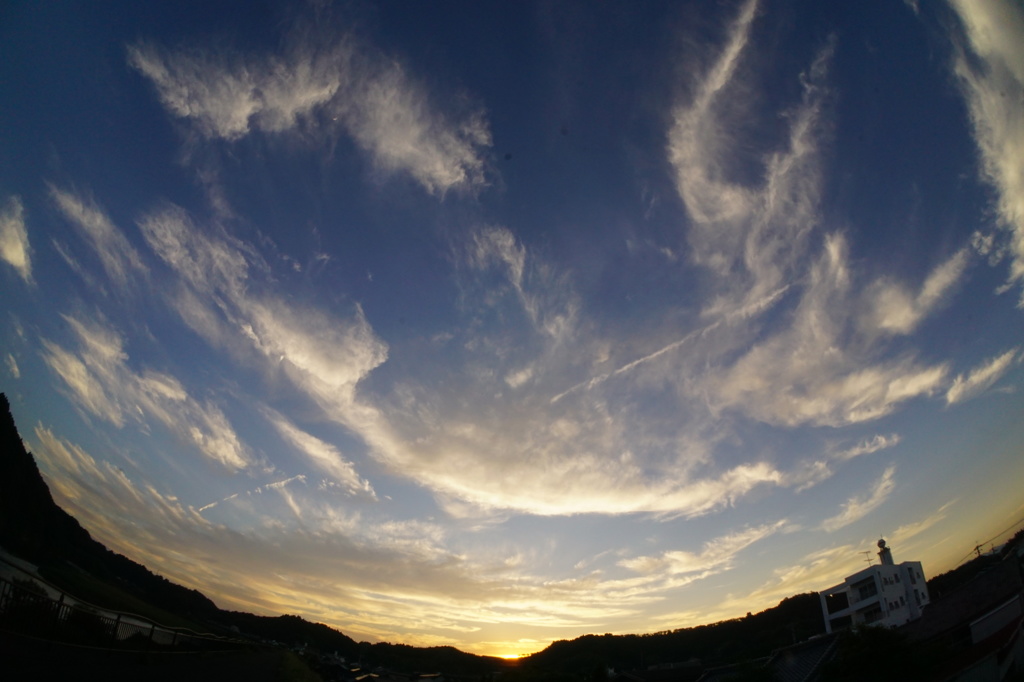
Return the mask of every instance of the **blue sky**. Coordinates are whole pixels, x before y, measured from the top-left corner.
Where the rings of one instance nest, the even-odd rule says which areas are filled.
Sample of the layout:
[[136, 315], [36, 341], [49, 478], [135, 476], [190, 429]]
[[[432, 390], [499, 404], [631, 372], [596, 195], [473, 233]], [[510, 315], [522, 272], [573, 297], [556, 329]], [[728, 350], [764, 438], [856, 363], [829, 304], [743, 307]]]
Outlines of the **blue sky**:
[[0, 245], [2, 388], [57, 500], [102, 542], [232, 609], [304, 615], [357, 637], [512, 656], [585, 633], [661, 631], [737, 616], [834, 583], [859, 568], [879, 537], [935, 575], [1022, 517], [1024, 378], [1024, 10], [1011, 0], [853, 3], [771, 2], [713, 3], [238, 3], [6, 4], [0, 19]]

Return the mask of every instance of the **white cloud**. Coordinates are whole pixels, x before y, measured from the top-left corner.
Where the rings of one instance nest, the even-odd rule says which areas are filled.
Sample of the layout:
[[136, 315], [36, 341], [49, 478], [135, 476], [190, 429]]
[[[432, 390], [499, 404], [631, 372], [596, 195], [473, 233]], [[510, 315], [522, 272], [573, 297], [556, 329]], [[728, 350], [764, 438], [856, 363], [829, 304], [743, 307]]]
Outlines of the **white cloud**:
[[119, 427], [145, 414], [157, 420], [184, 441], [192, 444], [206, 456], [231, 470], [246, 468], [253, 463], [250, 455], [221, 410], [209, 402], [202, 403], [190, 397], [178, 380], [169, 375], [149, 370], [137, 371], [130, 366], [123, 340], [116, 331], [96, 321], [86, 321], [64, 315], [78, 342], [78, 352], [70, 351], [46, 339], [42, 340], [44, 361], [65, 384], [68, 397], [84, 410]]
[[292, 46], [286, 54], [257, 57], [212, 50], [188, 49], [170, 50], [145, 42], [128, 46], [128, 63], [153, 82], [165, 107], [175, 116], [192, 120], [205, 137], [236, 140], [255, 130], [279, 132], [294, 128], [337, 95], [346, 84], [352, 58], [352, 47], [349, 40], [343, 38], [335, 45], [320, 50], [312, 46]]
[[950, 509], [956, 504], [957, 500], [945, 503], [934, 512], [925, 518], [903, 524], [886, 536], [893, 546], [907, 547], [909, 541], [933, 527], [941, 521], [945, 519]]
[[[513, 324], [483, 331], [474, 326], [438, 350], [446, 356], [459, 351], [458, 359], [445, 357], [443, 381], [431, 381], [434, 364], [427, 357], [417, 364], [424, 373], [411, 372], [390, 393], [367, 393], [351, 408], [358, 418], [346, 422], [369, 444], [371, 454], [390, 469], [433, 491], [450, 515], [464, 516], [514, 511], [544, 515], [652, 513], [667, 517], [702, 515], [736, 502], [759, 485], [779, 485], [783, 476], [765, 461], [721, 467], [711, 461], [708, 443], [677, 421], [654, 429], [649, 421], [629, 418], [619, 409], [613, 414], [602, 396], [578, 396], [552, 404], [544, 390], [552, 384], [550, 374], [562, 372], [562, 362], [579, 354], [579, 347], [560, 347], [556, 335], [540, 334], [513, 315]], [[515, 293], [507, 274], [518, 268], [501, 269], [505, 291]], [[509, 390], [510, 386], [522, 386], [528, 375], [529, 391]], [[490, 288], [480, 296], [494, 306]], [[528, 272], [533, 267], [527, 254], [523, 269]], [[490, 263], [518, 263], [512, 258]], [[531, 348], [529, 339], [543, 340]]]
[[888, 498], [895, 487], [895, 467], [891, 465], [873, 485], [871, 491], [866, 495], [852, 497], [843, 504], [841, 510], [838, 514], [823, 521], [821, 527], [824, 531], [832, 532], [845, 527], [861, 519], [882, 505]]
[[787, 524], [785, 520], [746, 529], [705, 543], [700, 553], [674, 550], [664, 552], [657, 556], [643, 556], [619, 561], [620, 565], [642, 574], [662, 574], [675, 575], [711, 571], [720, 572], [731, 568], [737, 555], [752, 544], [781, 530]]
[[358, 475], [352, 462], [346, 459], [336, 447], [311, 435], [297, 427], [279, 413], [268, 408], [264, 412], [267, 418], [286, 442], [301, 452], [318, 468], [326, 473], [350, 494], [361, 494], [376, 499], [376, 495], [370, 483]]
[[195, 289], [204, 293], [223, 292], [237, 297], [248, 275], [249, 265], [246, 259], [247, 251], [242, 244], [223, 235], [219, 239], [214, 235], [216, 228], [211, 226], [209, 236], [198, 230], [187, 213], [178, 206], [166, 205], [145, 215], [138, 224], [150, 248], [183, 278], [186, 283]]
[[883, 435], [878, 434], [871, 438], [863, 440], [851, 447], [826, 453], [826, 458], [808, 462], [798, 467], [796, 471], [788, 475], [786, 481], [788, 485], [795, 486], [796, 491], [800, 492], [814, 486], [831, 477], [834, 473], [834, 465], [857, 457], [893, 447], [899, 443], [901, 439], [898, 434]]
[[[881, 292], [877, 322], [858, 332], [848, 314], [871, 301], [853, 284], [856, 274], [849, 269], [846, 240], [841, 234], [826, 235], [819, 259], [809, 258], [810, 236], [818, 227], [822, 180], [820, 148], [830, 126], [826, 114], [831, 95], [825, 81], [835, 41], [827, 42], [801, 79], [804, 95], [788, 114], [788, 136], [756, 158], [736, 154], [737, 150], [766, 143], [747, 139], [749, 95], [753, 52], [751, 30], [757, 16], [757, 2], [744, 3], [716, 60], [705, 71], [691, 74], [693, 95], [675, 107], [667, 152], [676, 172], [677, 187], [690, 218], [689, 239], [694, 260], [707, 272], [713, 296], [703, 315], [711, 323], [637, 362], [647, 362], [688, 343], [711, 357], [703, 376], [695, 382], [684, 364], [680, 387], [704, 399], [715, 413], [729, 407], [765, 423], [789, 426], [808, 424], [842, 425], [870, 420], [891, 413], [900, 402], [936, 391], [945, 376], [945, 366], [922, 366], [909, 356], [883, 361], [876, 337], [880, 325], [906, 334], [937, 307], [962, 274], [967, 258], [962, 251], [931, 273], [918, 295], [885, 281], [870, 288]], [[739, 183], [738, 159], [763, 164], [764, 172], [760, 183]], [[769, 311], [780, 317], [765, 331]], [[783, 304], [795, 303], [792, 313], [778, 311]], [[615, 374], [638, 365], [632, 362]]]
[[479, 151], [492, 143], [488, 126], [480, 112], [444, 112], [426, 89], [399, 60], [380, 54], [349, 34], [325, 39], [322, 30], [305, 31], [298, 27], [289, 34], [283, 53], [271, 55], [243, 55], [197, 49], [169, 50], [144, 42], [128, 47], [128, 62], [154, 84], [164, 106], [175, 116], [192, 121], [203, 137], [236, 140], [256, 130], [275, 134], [300, 127], [311, 128], [341, 126], [369, 156], [377, 169], [385, 173], [406, 172], [429, 191], [442, 195], [450, 189], [478, 187], [484, 183], [484, 161]]
[[484, 227], [473, 234], [469, 252], [470, 262], [477, 268], [482, 269], [488, 267], [492, 263], [500, 264], [507, 269], [507, 275], [510, 282], [522, 296], [522, 291], [526, 257], [525, 249], [516, 239], [512, 232], [506, 228], [500, 227]]
[[21, 374], [19, 367], [15, 358], [12, 354], [8, 353], [6, 357], [6, 362], [9, 371], [12, 377], [19, 380]]
[[[373, 443], [367, 432], [380, 432], [385, 438], [388, 430], [376, 410], [356, 400], [357, 385], [387, 358], [388, 348], [375, 334], [358, 305], [347, 319], [288, 301], [269, 293], [254, 293], [264, 290], [266, 265], [255, 252], [227, 234], [199, 229], [188, 214], [178, 207], [169, 205], [145, 215], [138, 223], [145, 239], [158, 256], [179, 275], [180, 287], [167, 291], [171, 304], [187, 324], [209, 342], [223, 348], [245, 363], [258, 362], [269, 372], [283, 374], [300, 390], [318, 403], [334, 420]], [[341, 480], [362, 488], [363, 482], [338, 462], [334, 470]]]
[[734, 503], [757, 486], [780, 484], [782, 475], [766, 463], [743, 464], [721, 470], [710, 466], [697, 473], [695, 464], [707, 458], [701, 442], [689, 444], [680, 439], [671, 444], [680, 450], [661, 462], [633, 453], [633, 448], [644, 449], [658, 440], [653, 434], [630, 430], [601, 410], [552, 410], [547, 403], [526, 397], [521, 403], [496, 397], [479, 386], [462, 384], [454, 374], [433, 397], [420, 390], [395, 394], [392, 399], [374, 406], [355, 404], [350, 408], [359, 416], [353, 427], [368, 443], [372, 455], [395, 472], [433, 491], [450, 515], [463, 516], [509, 510], [538, 515], [653, 513], [668, 517], [702, 515]]
[[84, 199], [76, 194], [50, 186], [50, 195], [62, 213], [79, 231], [99, 257], [108, 276], [116, 285], [123, 286], [127, 283], [132, 271], [146, 273], [147, 269], [138, 252], [104, 212], [96, 204], [92, 198]]
[[[758, 4], [745, 3], [719, 60], [697, 78], [694, 98], [676, 107], [668, 147], [691, 222], [691, 252], [710, 274], [714, 300], [704, 312], [706, 327], [656, 344], [638, 334], [595, 337], [567, 276], [540, 259], [505, 226], [485, 226], [472, 230], [455, 251], [465, 325], [450, 329], [434, 363], [425, 356], [395, 384], [369, 380], [390, 354], [358, 305], [344, 314], [296, 304], [271, 293], [269, 268], [254, 250], [212, 225], [196, 225], [186, 212], [170, 205], [151, 212], [138, 223], [147, 243], [180, 278], [167, 296], [188, 326], [243, 364], [255, 364], [276, 380], [283, 377], [363, 442], [372, 458], [432, 491], [448, 512], [459, 515], [510, 511], [546, 515], [650, 513], [664, 517], [701, 515], [734, 503], [759, 486], [793, 485], [795, 479], [766, 461], [727, 462], [713, 457], [721, 411], [731, 409], [766, 423], [787, 426], [855, 423], [886, 415], [907, 399], [934, 392], [945, 379], [946, 367], [922, 365], [910, 354], [883, 361], [881, 349], [863, 341], [841, 311], [864, 308], [841, 235], [828, 236], [819, 259], [809, 258], [820, 196], [819, 142], [827, 133], [829, 41], [802, 77], [802, 96], [785, 115], [786, 131], [758, 157], [765, 174], [751, 185], [737, 182], [727, 159], [744, 141], [734, 136], [745, 115], [733, 90], [746, 86], [751, 27]], [[131, 59], [155, 83], [168, 108], [210, 138], [236, 139], [252, 133], [321, 126], [334, 117], [385, 168], [403, 168], [434, 192], [459, 184], [476, 162], [454, 146], [435, 147], [421, 139], [420, 123], [439, 141], [447, 121], [403, 68], [347, 38], [312, 55], [302, 46], [287, 47], [279, 58], [235, 57], [134, 46]], [[918, 319], [935, 308], [956, 277], [940, 277], [951, 268], [940, 268], [911, 299]], [[260, 89], [272, 66], [285, 76], [306, 63], [310, 75], [292, 91]], [[338, 461], [329, 443], [292, 443], [320, 464]], [[656, 424], [641, 404], [649, 400], [674, 416]], [[791, 303], [796, 309], [761, 328], [765, 316]], [[352, 469], [334, 472], [355, 486], [364, 482]], [[394, 125], [411, 130], [395, 138], [381, 128]]]
[[869, 290], [868, 297], [873, 309], [873, 314], [864, 322], [883, 332], [897, 334], [906, 334], [911, 332], [946, 299], [952, 289], [961, 279], [968, 263], [968, 250], [962, 249], [945, 262], [941, 264], [927, 277], [920, 291], [915, 296], [902, 285], [887, 279], [877, 281]]
[[722, 177], [727, 169], [722, 167], [728, 151], [725, 137], [719, 124], [718, 107], [729, 104], [728, 98], [720, 98], [736, 74], [744, 50], [748, 42], [750, 29], [756, 14], [757, 0], [747, 0], [730, 31], [730, 36], [718, 59], [699, 85], [690, 105], [676, 109], [674, 125], [669, 136], [670, 159], [676, 167], [678, 175], [678, 188], [692, 217], [699, 224], [739, 221], [749, 216], [754, 198], [746, 188], [729, 183]]
[[[789, 126], [783, 139], [763, 141], [747, 133], [756, 114], [751, 109], [756, 50], [752, 30], [758, 16], [757, 2], [743, 3], [716, 58], [705, 70], [690, 70], [691, 95], [677, 104], [668, 136], [668, 156], [674, 168], [677, 188], [690, 218], [688, 235], [693, 259], [706, 274], [711, 297], [702, 314], [709, 324], [630, 364], [591, 380], [587, 387], [656, 359], [663, 369], [674, 366], [680, 391], [703, 399], [715, 414], [729, 408], [764, 423], [793, 427], [806, 424], [838, 426], [872, 420], [893, 412], [902, 401], [935, 393], [945, 381], [946, 365], [923, 365], [910, 354], [885, 358], [885, 336], [911, 333], [947, 299], [967, 268], [968, 251], [964, 248], [934, 269], [916, 292], [886, 277], [864, 284], [850, 266], [846, 238], [840, 233], [825, 234], [820, 256], [813, 258], [811, 234], [819, 230], [822, 181], [821, 147], [828, 136], [831, 94], [826, 79], [835, 41], [828, 40], [801, 78], [802, 99], [784, 114]], [[704, 353], [708, 359], [701, 377], [692, 376], [698, 369], [674, 353], [685, 344], [692, 354]], [[742, 182], [744, 164], [760, 164], [764, 170], [757, 181]], [[829, 474], [827, 463], [823, 463], [811, 478]], [[756, 155], [746, 150], [764, 148]]]
[[[716, 294], [705, 311], [709, 314], [726, 314], [748, 307], [791, 282], [808, 245], [808, 238], [816, 224], [821, 178], [819, 145], [828, 124], [824, 116], [830, 93], [823, 83], [834, 47], [829, 41], [802, 77], [803, 99], [788, 114], [788, 136], [775, 151], [766, 151], [760, 158], [750, 159], [735, 152], [754, 143], [743, 135], [752, 117], [751, 99], [745, 91], [749, 86], [751, 30], [757, 15], [757, 1], [751, 0], [743, 5], [715, 62], [703, 73], [691, 73], [694, 94], [676, 106], [668, 136], [668, 156], [676, 172], [676, 186], [691, 219], [689, 236], [693, 259], [712, 275]], [[753, 186], [732, 179], [740, 174], [736, 165], [740, 159], [763, 165], [763, 181]]]
[[824, 256], [811, 267], [802, 297], [793, 313], [788, 327], [751, 348], [727, 370], [716, 372], [707, 379], [713, 409], [740, 408], [751, 417], [768, 423], [792, 426], [810, 423], [836, 426], [872, 420], [890, 413], [901, 403], [914, 397], [932, 395], [943, 383], [948, 370], [945, 365], [921, 365], [909, 357], [874, 362], [871, 344], [855, 343], [844, 312], [852, 307], [855, 296], [847, 263], [847, 248], [843, 237], [834, 234], [826, 240]]
[[[516, 298], [535, 331], [545, 336], [556, 345], [568, 341], [575, 332], [579, 305], [570, 282], [556, 274], [556, 270], [531, 254], [509, 229], [501, 226], [484, 226], [473, 232], [465, 249], [465, 259], [475, 271], [486, 271], [492, 268], [499, 269], [515, 293]], [[500, 299], [500, 291], [487, 291], [482, 298], [495, 306]]]
[[513, 389], [518, 388], [528, 382], [532, 377], [535, 370], [531, 367], [526, 367], [518, 371], [513, 371], [505, 376], [505, 382]]
[[19, 197], [11, 196], [0, 211], [0, 258], [13, 267], [26, 282], [31, 282], [31, 254], [24, 218], [24, 211], [22, 203]]
[[1020, 348], [1014, 348], [989, 360], [966, 375], [961, 374], [956, 377], [946, 394], [947, 405], [965, 401], [978, 396], [997, 382], [1010, 368]]
[[1024, 98], [1024, 9], [1011, 0], [949, 0], [962, 21], [967, 44], [956, 51], [954, 62], [954, 70], [967, 103], [975, 140], [981, 156], [983, 179], [997, 191], [996, 205], [999, 221], [1008, 234], [1011, 258], [1009, 284], [1024, 282], [1024, 107], [1020, 106]]
[[896, 434], [884, 435], [878, 434], [873, 437], [862, 441], [853, 447], [836, 452], [833, 456], [834, 459], [844, 461], [867, 454], [871, 454], [875, 452], [893, 447], [901, 441], [900, 435]]
[[337, 114], [346, 121], [350, 133], [361, 147], [370, 154], [376, 166], [385, 171], [407, 171], [429, 191], [441, 194], [452, 188], [474, 188], [485, 184], [484, 162], [479, 149], [491, 146], [491, 138], [488, 126], [482, 115], [475, 112], [463, 117], [461, 121], [453, 122], [433, 107], [425, 90], [410, 79], [403, 68], [395, 63], [382, 61], [371, 72], [357, 76], [351, 92], [334, 101]]

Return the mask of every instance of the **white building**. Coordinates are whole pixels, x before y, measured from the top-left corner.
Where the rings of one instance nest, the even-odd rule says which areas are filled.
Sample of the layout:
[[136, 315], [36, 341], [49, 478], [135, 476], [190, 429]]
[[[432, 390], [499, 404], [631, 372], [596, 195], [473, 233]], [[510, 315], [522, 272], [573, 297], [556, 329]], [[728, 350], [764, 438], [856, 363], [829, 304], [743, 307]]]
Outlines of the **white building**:
[[819, 593], [827, 632], [862, 625], [879, 625], [889, 627], [896, 627], [920, 618], [923, 607], [929, 603], [929, 595], [921, 563], [911, 561], [894, 564], [891, 552], [882, 539], [878, 541], [880, 565], [873, 565], [846, 578], [844, 582]]

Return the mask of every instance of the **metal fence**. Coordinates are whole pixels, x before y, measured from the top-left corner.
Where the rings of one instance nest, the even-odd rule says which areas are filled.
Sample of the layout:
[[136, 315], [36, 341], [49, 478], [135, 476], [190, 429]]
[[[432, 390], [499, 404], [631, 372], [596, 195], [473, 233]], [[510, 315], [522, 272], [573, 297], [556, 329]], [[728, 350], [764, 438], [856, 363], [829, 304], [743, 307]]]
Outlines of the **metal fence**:
[[75, 600], [62, 592], [55, 599], [46, 588], [36, 581], [0, 578], [0, 629], [46, 640], [124, 650], [210, 651], [235, 649], [248, 644], [242, 640], [208, 634], [200, 634], [188, 629], [167, 627], [140, 616], [97, 608]]

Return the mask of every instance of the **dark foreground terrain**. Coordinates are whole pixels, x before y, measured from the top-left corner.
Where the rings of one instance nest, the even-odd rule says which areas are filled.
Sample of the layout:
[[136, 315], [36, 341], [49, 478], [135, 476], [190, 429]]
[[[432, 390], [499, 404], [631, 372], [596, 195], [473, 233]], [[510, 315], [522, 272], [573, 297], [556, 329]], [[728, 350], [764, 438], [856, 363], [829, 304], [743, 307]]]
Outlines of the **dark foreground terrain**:
[[247, 682], [272, 682], [320, 680], [297, 656], [283, 649], [259, 649], [213, 653], [153, 653], [123, 652], [61, 644], [0, 633], [0, 667], [5, 680], [75, 680], [92, 678], [112, 682], [145, 680], [155, 682], [199, 682], [231, 680], [243, 680]]

